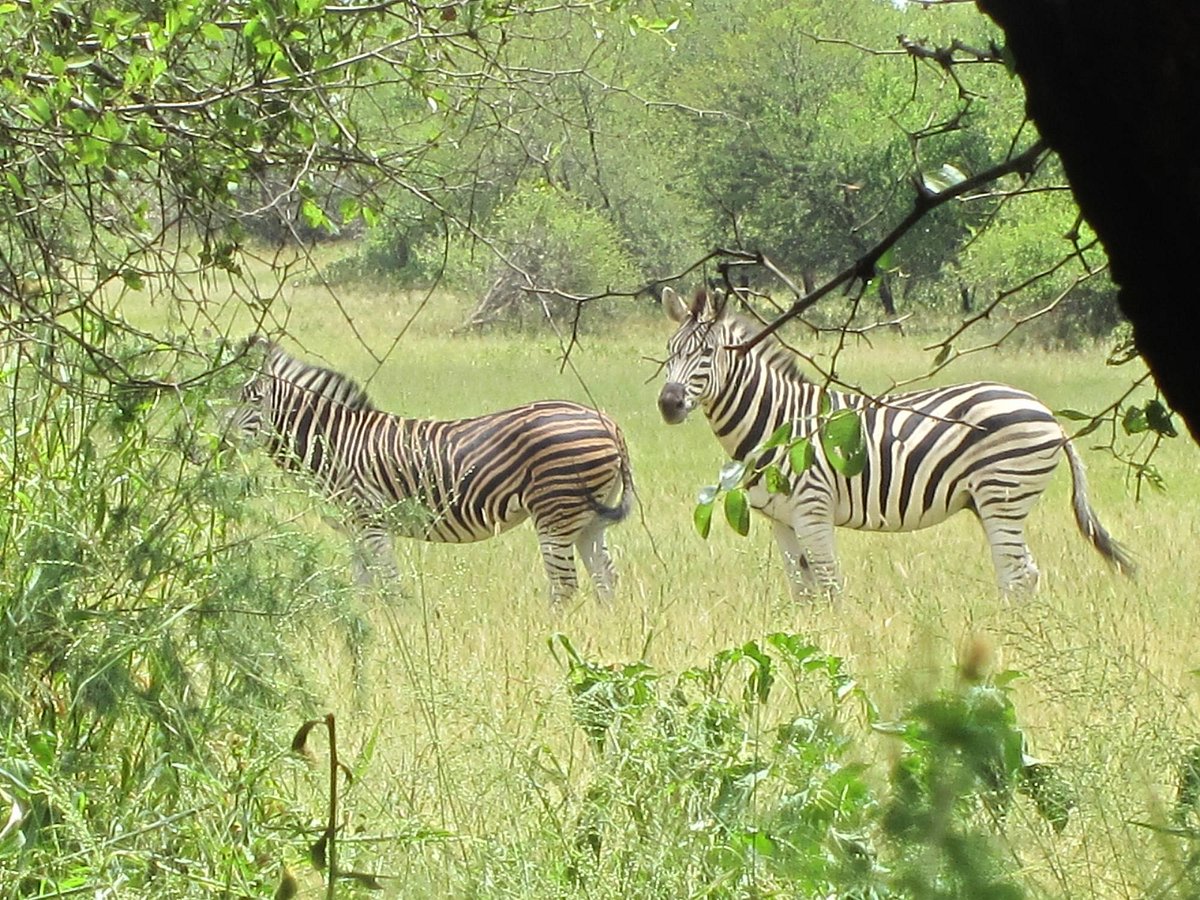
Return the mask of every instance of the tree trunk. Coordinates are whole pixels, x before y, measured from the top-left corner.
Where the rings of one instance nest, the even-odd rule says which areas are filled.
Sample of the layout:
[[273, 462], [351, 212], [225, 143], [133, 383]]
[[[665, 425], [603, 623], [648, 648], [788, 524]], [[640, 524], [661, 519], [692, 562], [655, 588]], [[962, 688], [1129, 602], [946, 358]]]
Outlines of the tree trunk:
[[1200, 441], [1200, 368], [1195, 359], [1200, 314], [1193, 271], [1200, 231], [1200, 3], [1188, 0], [1042, 0], [977, 0], [977, 5], [1003, 28], [1026, 92], [1028, 112], [1051, 147], [1059, 154], [1079, 206], [1107, 249], [1121, 307], [1133, 326], [1136, 343], [1168, 403], [1184, 418], [1194, 438]]

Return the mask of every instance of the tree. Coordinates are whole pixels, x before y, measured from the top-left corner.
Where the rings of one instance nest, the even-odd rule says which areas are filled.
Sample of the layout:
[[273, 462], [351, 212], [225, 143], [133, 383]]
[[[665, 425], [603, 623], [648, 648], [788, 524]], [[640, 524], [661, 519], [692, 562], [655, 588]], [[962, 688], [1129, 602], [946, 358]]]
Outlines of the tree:
[[1196, 163], [1200, 125], [1200, 7], [1175, 0], [1149, 0], [1133, 9], [1118, 0], [1060, 0], [1054, 3], [1029, 4], [1015, 0], [978, 0], [978, 6], [1003, 28], [1027, 94], [1028, 111], [1051, 147], [1059, 154], [1080, 207], [1108, 251], [1121, 307], [1132, 323], [1137, 346], [1171, 406], [1184, 417], [1194, 438], [1200, 441], [1200, 372], [1195, 363], [1195, 343], [1200, 330], [1200, 304], [1195, 299], [1189, 270], [1200, 228], [1200, 180]]

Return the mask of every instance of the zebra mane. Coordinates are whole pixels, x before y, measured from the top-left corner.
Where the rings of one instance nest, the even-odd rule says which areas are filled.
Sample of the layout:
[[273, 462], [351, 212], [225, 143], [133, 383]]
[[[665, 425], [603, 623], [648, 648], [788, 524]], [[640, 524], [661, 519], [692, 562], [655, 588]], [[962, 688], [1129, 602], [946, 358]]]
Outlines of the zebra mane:
[[270, 342], [265, 366], [272, 376], [335, 403], [357, 411], [371, 411], [377, 409], [366, 390], [350, 377], [334, 370], [302, 361], [290, 356], [277, 345]]
[[[801, 369], [799, 357], [772, 333], [757, 343], [751, 352], [755, 355], [767, 366], [790, 380], [807, 381], [807, 377]], [[723, 318], [735, 343], [743, 343], [756, 337], [764, 326], [761, 322], [740, 313], [725, 311]]]

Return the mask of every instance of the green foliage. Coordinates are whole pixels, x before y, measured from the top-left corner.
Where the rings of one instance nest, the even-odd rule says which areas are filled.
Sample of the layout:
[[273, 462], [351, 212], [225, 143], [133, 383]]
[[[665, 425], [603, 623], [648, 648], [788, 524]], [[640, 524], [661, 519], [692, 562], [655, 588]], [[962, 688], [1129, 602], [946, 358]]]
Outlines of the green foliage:
[[564, 635], [556, 635], [550, 646], [565, 651], [566, 677], [575, 720], [587, 733], [596, 755], [597, 771], [579, 796], [566, 875], [583, 884], [620, 882], [626, 895], [686, 895], [699, 889], [788, 890], [809, 894], [872, 883], [874, 854], [866, 828], [877, 801], [844, 729], [855, 708], [872, 716], [870, 705], [839, 659], [792, 635], [779, 633], [717, 653], [707, 666], [690, 669], [669, 680], [642, 663], [606, 666], [583, 659]]
[[820, 415], [811, 429], [787, 421], [747, 454], [747, 461], [731, 460], [722, 465], [716, 484], [701, 488], [693, 514], [693, 523], [701, 537], [707, 539], [711, 530], [712, 509], [721, 496], [726, 520], [735, 532], [744, 537], [749, 533], [750, 523], [748, 490], [761, 484], [769, 494], [790, 494], [796, 481], [815, 462], [818, 444], [824, 458], [837, 473], [847, 478], [859, 476], [866, 464], [867, 448], [859, 411], [848, 408], [832, 411], [828, 396], [823, 396]]
[[[1108, 443], [1102, 447], [1127, 466], [1140, 488], [1143, 483], [1159, 491], [1166, 491], [1166, 480], [1156, 466], [1150, 462], [1163, 440], [1176, 438], [1178, 433], [1173, 420], [1173, 414], [1156, 396], [1141, 403], [1115, 404], [1100, 413], [1093, 414], [1072, 408], [1057, 410], [1055, 414], [1070, 421], [1085, 423], [1076, 433], [1077, 438], [1105, 429], [1108, 433]], [[1122, 446], [1122, 437], [1134, 438], [1139, 444], [1129, 449]]]
[[[556, 294], [583, 296], [598, 294], [636, 280], [635, 269], [612, 223], [578, 199], [539, 182], [523, 185], [498, 210], [494, 219], [491, 247], [481, 246], [473, 235], [455, 241], [445, 265], [449, 284], [481, 299], [471, 324], [486, 324], [498, 320], [521, 321], [526, 315], [537, 319], [547, 314], [571, 318], [576, 306]], [[432, 251], [441, 255], [440, 246]]]
[[[0, 742], [0, 787], [20, 822], [0, 844], [0, 882], [20, 894], [47, 893], [106, 883], [165, 897], [188, 896], [219, 882], [240, 892], [257, 892], [271, 876], [255, 861], [278, 857], [282, 847], [271, 829], [272, 761], [279, 750], [269, 737], [277, 706], [298, 685], [288, 649], [306, 618], [325, 619], [343, 588], [330, 579], [317, 543], [253, 519], [245, 504], [253, 479], [221, 462], [203, 391], [177, 394], [156, 378], [173, 355], [164, 348], [106, 336], [103, 327], [84, 318], [93, 353], [47, 329], [41, 339], [14, 347], [0, 381], [18, 428], [5, 429], [0, 440], [0, 470], [9, 502], [0, 507], [0, 608], [7, 634], [0, 646], [0, 688], [9, 712]], [[196, 861], [192, 868], [166, 863], [180, 855]], [[183, 363], [205, 369], [213, 360], [199, 359]]]
[[[1018, 793], [1030, 796], [1039, 814], [1060, 832], [1077, 800], [1053, 766], [1028, 759], [1007, 688], [1011, 673], [913, 704], [898, 722], [885, 723], [842, 661], [792, 633], [775, 633], [716, 653], [709, 664], [668, 677], [641, 663], [606, 666], [584, 659], [563, 634], [552, 638], [551, 650], [563, 649], [574, 719], [588, 736], [597, 760], [594, 773], [579, 796], [563, 875], [597, 890], [618, 883], [626, 895], [693, 894], [703, 886], [737, 887], [747, 895], [898, 897], [1014, 898], [1026, 895], [1012, 866], [999, 851], [999, 824]], [[871, 730], [900, 738], [904, 749], [883, 781], [862, 758]]]
[[1058, 832], [1065, 827], [1076, 798], [1052, 766], [1029, 759], [1007, 686], [1018, 673], [1003, 673], [992, 683], [979, 683], [915, 704], [900, 723], [875, 723], [877, 730], [898, 736], [906, 747], [890, 774], [894, 791], [881, 820], [883, 832], [905, 850], [895, 865], [896, 883], [906, 895], [935, 898], [1019, 898], [1027, 894], [990, 848], [993, 837], [976, 823], [981, 814], [987, 822], [1002, 822], [1017, 792], [1030, 795], [1038, 812]]

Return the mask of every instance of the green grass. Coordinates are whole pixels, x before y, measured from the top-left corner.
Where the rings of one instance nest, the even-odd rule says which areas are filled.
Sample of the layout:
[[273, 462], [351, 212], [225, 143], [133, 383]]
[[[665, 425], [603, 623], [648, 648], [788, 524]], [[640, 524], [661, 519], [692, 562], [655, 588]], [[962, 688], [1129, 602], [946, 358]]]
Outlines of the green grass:
[[[561, 665], [548, 650], [549, 636], [562, 631], [592, 661], [645, 661], [664, 673], [704, 664], [719, 650], [777, 631], [794, 631], [842, 658], [888, 719], [915, 697], [954, 683], [956, 659], [966, 646], [987, 646], [992, 670], [1020, 670], [1013, 697], [1033, 755], [1056, 762], [1081, 797], [1073, 821], [1057, 836], [1020, 803], [1005, 824], [1006, 845], [1035, 895], [1137, 897], [1155, 894], [1172, 874], [1173, 844], [1130, 822], [1159, 820], [1173, 798], [1175, 765], [1196, 734], [1195, 572], [1200, 569], [1200, 456], [1186, 438], [1167, 443], [1156, 458], [1169, 489], [1135, 502], [1127, 470], [1105, 453], [1086, 451], [1092, 503], [1111, 532], [1134, 551], [1142, 571], [1136, 584], [1113, 575], [1076, 530], [1068, 503], [1069, 476], [1064, 465], [1030, 521], [1029, 542], [1044, 576], [1038, 596], [1017, 602], [999, 597], [983, 535], [972, 517], [963, 514], [935, 529], [900, 536], [837, 532], [847, 590], [832, 602], [792, 603], [768, 529], [756, 518], [746, 540], [720, 524], [706, 543], [691, 528], [696, 489], [712, 480], [723, 457], [702, 416], [676, 428], [663, 425], [654, 404], [661, 381], [651, 357], [661, 357], [670, 325], [652, 312], [620, 323], [590, 322], [564, 371], [560, 341], [543, 332], [449, 336], [463, 306], [439, 297], [420, 310], [424, 298], [379, 288], [345, 291], [336, 303], [321, 289], [303, 283], [288, 288], [287, 347], [368, 381], [378, 406], [405, 415], [456, 418], [551, 396], [596, 402], [622, 425], [630, 448], [640, 504], [630, 520], [609, 532], [621, 581], [616, 601], [604, 607], [586, 590], [566, 609], [550, 609], [539, 555], [529, 526], [473, 546], [398, 543], [403, 581], [394, 592], [360, 601], [373, 630], [359, 671], [332, 632], [303, 650], [318, 702], [296, 712], [296, 722], [332, 710], [338, 717], [343, 754], [361, 770], [345, 801], [352, 819], [347, 838], [385, 837], [358, 849], [357, 867], [389, 874], [387, 896], [541, 897], [573, 894], [552, 874], [570, 830], [565, 826], [596, 763], [570, 715]], [[1052, 408], [1100, 409], [1125, 390], [1131, 371], [1104, 367], [1104, 348], [1073, 354], [1018, 346], [967, 356], [938, 376], [940, 382], [988, 378], [1030, 389]], [[925, 372], [933, 358], [922, 338], [880, 334], [851, 345], [837, 361], [841, 377], [876, 389]], [[896, 748], [862, 727], [858, 753], [883, 769]], [[268, 492], [255, 500], [290, 516], [311, 503], [298, 487], [274, 501]], [[320, 777], [297, 769], [295, 791], [321, 815]], [[320, 881], [303, 863], [300, 839], [291, 865], [311, 887]], [[348, 562], [340, 537], [329, 531], [331, 566]], [[621, 896], [618, 880], [593, 884], [587, 896]], [[815, 356], [832, 352], [834, 342], [802, 340]]]

